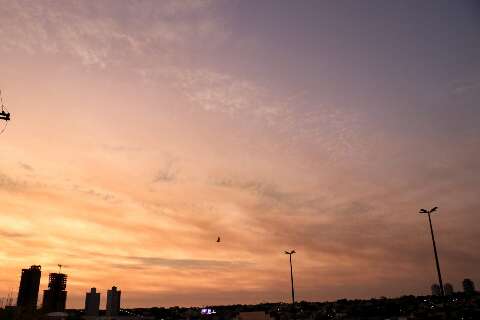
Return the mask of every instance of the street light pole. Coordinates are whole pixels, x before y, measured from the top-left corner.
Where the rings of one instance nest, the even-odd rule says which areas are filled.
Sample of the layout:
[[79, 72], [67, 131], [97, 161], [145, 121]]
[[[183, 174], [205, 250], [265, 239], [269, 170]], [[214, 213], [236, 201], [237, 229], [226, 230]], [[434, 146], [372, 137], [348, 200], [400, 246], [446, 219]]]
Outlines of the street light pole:
[[292, 255], [296, 253], [295, 250], [291, 250], [289, 253], [289, 251], [285, 251], [285, 254], [288, 254], [289, 256], [291, 279], [291, 286], [292, 302], [292, 306], [294, 319], [296, 318], [295, 311], [295, 300], [294, 287], [293, 274], [292, 259]]
[[424, 209], [420, 209], [419, 213], [426, 213], [428, 216], [430, 229], [434, 252], [435, 259], [438, 278], [442, 297], [446, 296], [445, 295], [443, 283], [441, 273], [439, 261], [437, 251], [435, 239], [431, 219], [431, 213], [435, 212], [438, 208], [439, 207], [433, 207], [432, 209], [428, 210]]

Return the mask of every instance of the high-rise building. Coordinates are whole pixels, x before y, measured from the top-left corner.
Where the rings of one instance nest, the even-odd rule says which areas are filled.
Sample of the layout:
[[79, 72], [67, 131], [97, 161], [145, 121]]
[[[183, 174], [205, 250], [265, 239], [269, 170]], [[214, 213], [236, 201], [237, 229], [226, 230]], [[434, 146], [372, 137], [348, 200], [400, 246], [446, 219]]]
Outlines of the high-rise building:
[[453, 295], [454, 292], [453, 285], [449, 283], [447, 283], [444, 285], [444, 289], [445, 295]]
[[468, 294], [472, 294], [475, 293], [475, 287], [474, 283], [471, 279], [465, 278], [462, 283], [464, 292]]
[[119, 313], [120, 309], [120, 305], [121, 291], [117, 291], [117, 287], [113, 286], [111, 290], [108, 290], [107, 294], [106, 315], [109, 316], [117, 316]]
[[45, 313], [56, 312], [62, 312], [65, 310], [67, 293], [66, 288], [67, 278], [67, 274], [57, 273], [50, 273], [49, 278], [48, 290], [44, 290], [42, 308]]
[[431, 292], [432, 296], [440, 296], [441, 294], [441, 287], [437, 284], [433, 284], [431, 287]]
[[85, 304], [85, 315], [88, 316], [98, 316], [99, 314], [100, 300], [100, 293], [96, 293], [96, 288], [91, 288], [91, 291], [86, 293]]
[[31, 313], [36, 310], [38, 297], [39, 287], [41, 275], [41, 266], [34, 265], [27, 269], [22, 269], [21, 277], [18, 295], [17, 300], [17, 311], [21, 313]]

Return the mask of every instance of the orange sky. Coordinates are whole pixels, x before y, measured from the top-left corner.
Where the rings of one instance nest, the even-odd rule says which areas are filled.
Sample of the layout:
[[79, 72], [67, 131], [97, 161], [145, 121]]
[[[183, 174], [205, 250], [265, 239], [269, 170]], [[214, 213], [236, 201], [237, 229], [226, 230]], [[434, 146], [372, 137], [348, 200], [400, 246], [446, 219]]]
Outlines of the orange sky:
[[[104, 306], [106, 289], [114, 285], [121, 289], [123, 306], [201, 305], [289, 300], [289, 266], [284, 250], [295, 249], [294, 266], [298, 299], [315, 300], [427, 293], [431, 284], [436, 281], [426, 218], [416, 214], [419, 208], [438, 205], [441, 211], [434, 219], [445, 280], [457, 287], [464, 277], [479, 279], [478, 203], [479, 126], [468, 121], [478, 113], [472, 106], [479, 98], [476, 74], [444, 80], [452, 85], [450, 94], [425, 97], [428, 87], [407, 99], [406, 79], [385, 73], [365, 75], [365, 84], [354, 68], [341, 70], [346, 54], [315, 56], [338, 69], [335, 78], [321, 72], [303, 77], [281, 69], [282, 61], [276, 50], [275, 35], [248, 33], [233, 22], [242, 13], [239, 2], [232, 2], [233, 7], [213, 1], [109, 2], [1, 1], [3, 23], [0, 29], [0, 88], [13, 119], [0, 139], [0, 297], [17, 290], [21, 269], [37, 263], [43, 267], [41, 289], [46, 287], [47, 273], [56, 271], [60, 262], [68, 276], [68, 307], [82, 307], [85, 292], [92, 286], [100, 289]], [[441, 109], [444, 100], [460, 106], [455, 110]], [[462, 130], [447, 126], [445, 119], [464, 124]], [[401, 88], [398, 97], [387, 94], [391, 88]], [[298, 50], [313, 50], [306, 39]], [[433, 110], [423, 109], [426, 98]]]

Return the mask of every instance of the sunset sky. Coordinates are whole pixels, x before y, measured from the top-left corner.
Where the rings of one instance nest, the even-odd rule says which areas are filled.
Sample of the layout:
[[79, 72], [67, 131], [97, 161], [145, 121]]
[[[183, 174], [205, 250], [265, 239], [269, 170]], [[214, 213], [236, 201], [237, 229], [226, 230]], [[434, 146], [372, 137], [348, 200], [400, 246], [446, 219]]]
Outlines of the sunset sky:
[[123, 307], [249, 303], [289, 301], [291, 295], [287, 249], [298, 251], [293, 258], [297, 299], [316, 301], [429, 293], [430, 286], [437, 281], [427, 218], [417, 213], [421, 207], [439, 206], [439, 213], [433, 217], [444, 280], [459, 290], [464, 277], [480, 283], [480, 5], [478, 1], [353, 1], [191, 1], [20, 1], [0, 0], [0, 87], [12, 120], [0, 138], [0, 298], [18, 290], [21, 269], [37, 263], [42, 266], [41, 291], [46, 287], [48, 273], [57, 271], [60, 262], [69, 276], [67, 308], [83, 308], [85, 292], [95, 286], [102, 294], [101, 307], [105, 306], [107, 288], [115, 285], [121, 289]]

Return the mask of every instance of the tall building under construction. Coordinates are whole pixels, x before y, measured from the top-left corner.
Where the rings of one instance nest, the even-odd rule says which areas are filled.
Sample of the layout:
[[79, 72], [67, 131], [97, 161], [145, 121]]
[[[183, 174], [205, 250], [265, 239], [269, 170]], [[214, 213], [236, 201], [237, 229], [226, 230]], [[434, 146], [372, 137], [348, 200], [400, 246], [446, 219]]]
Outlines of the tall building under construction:
[[36, 310], [38, 297], [39, 287], [41, 275], [41, 266], [37, 265], [33, 265], [28, 269], [22, 269], [21, 277], [17, 300], [17, 313], [32, 313]]
[[67, 290], [66, 292], [67, 275], [62, 273], [50, 273], [49, 280], [48, 289], [44, 290], [43, 301], [42, 306], [43, 312], [47, 313], [54, 312], [62, 312], [65, 310], [66, 304]]

